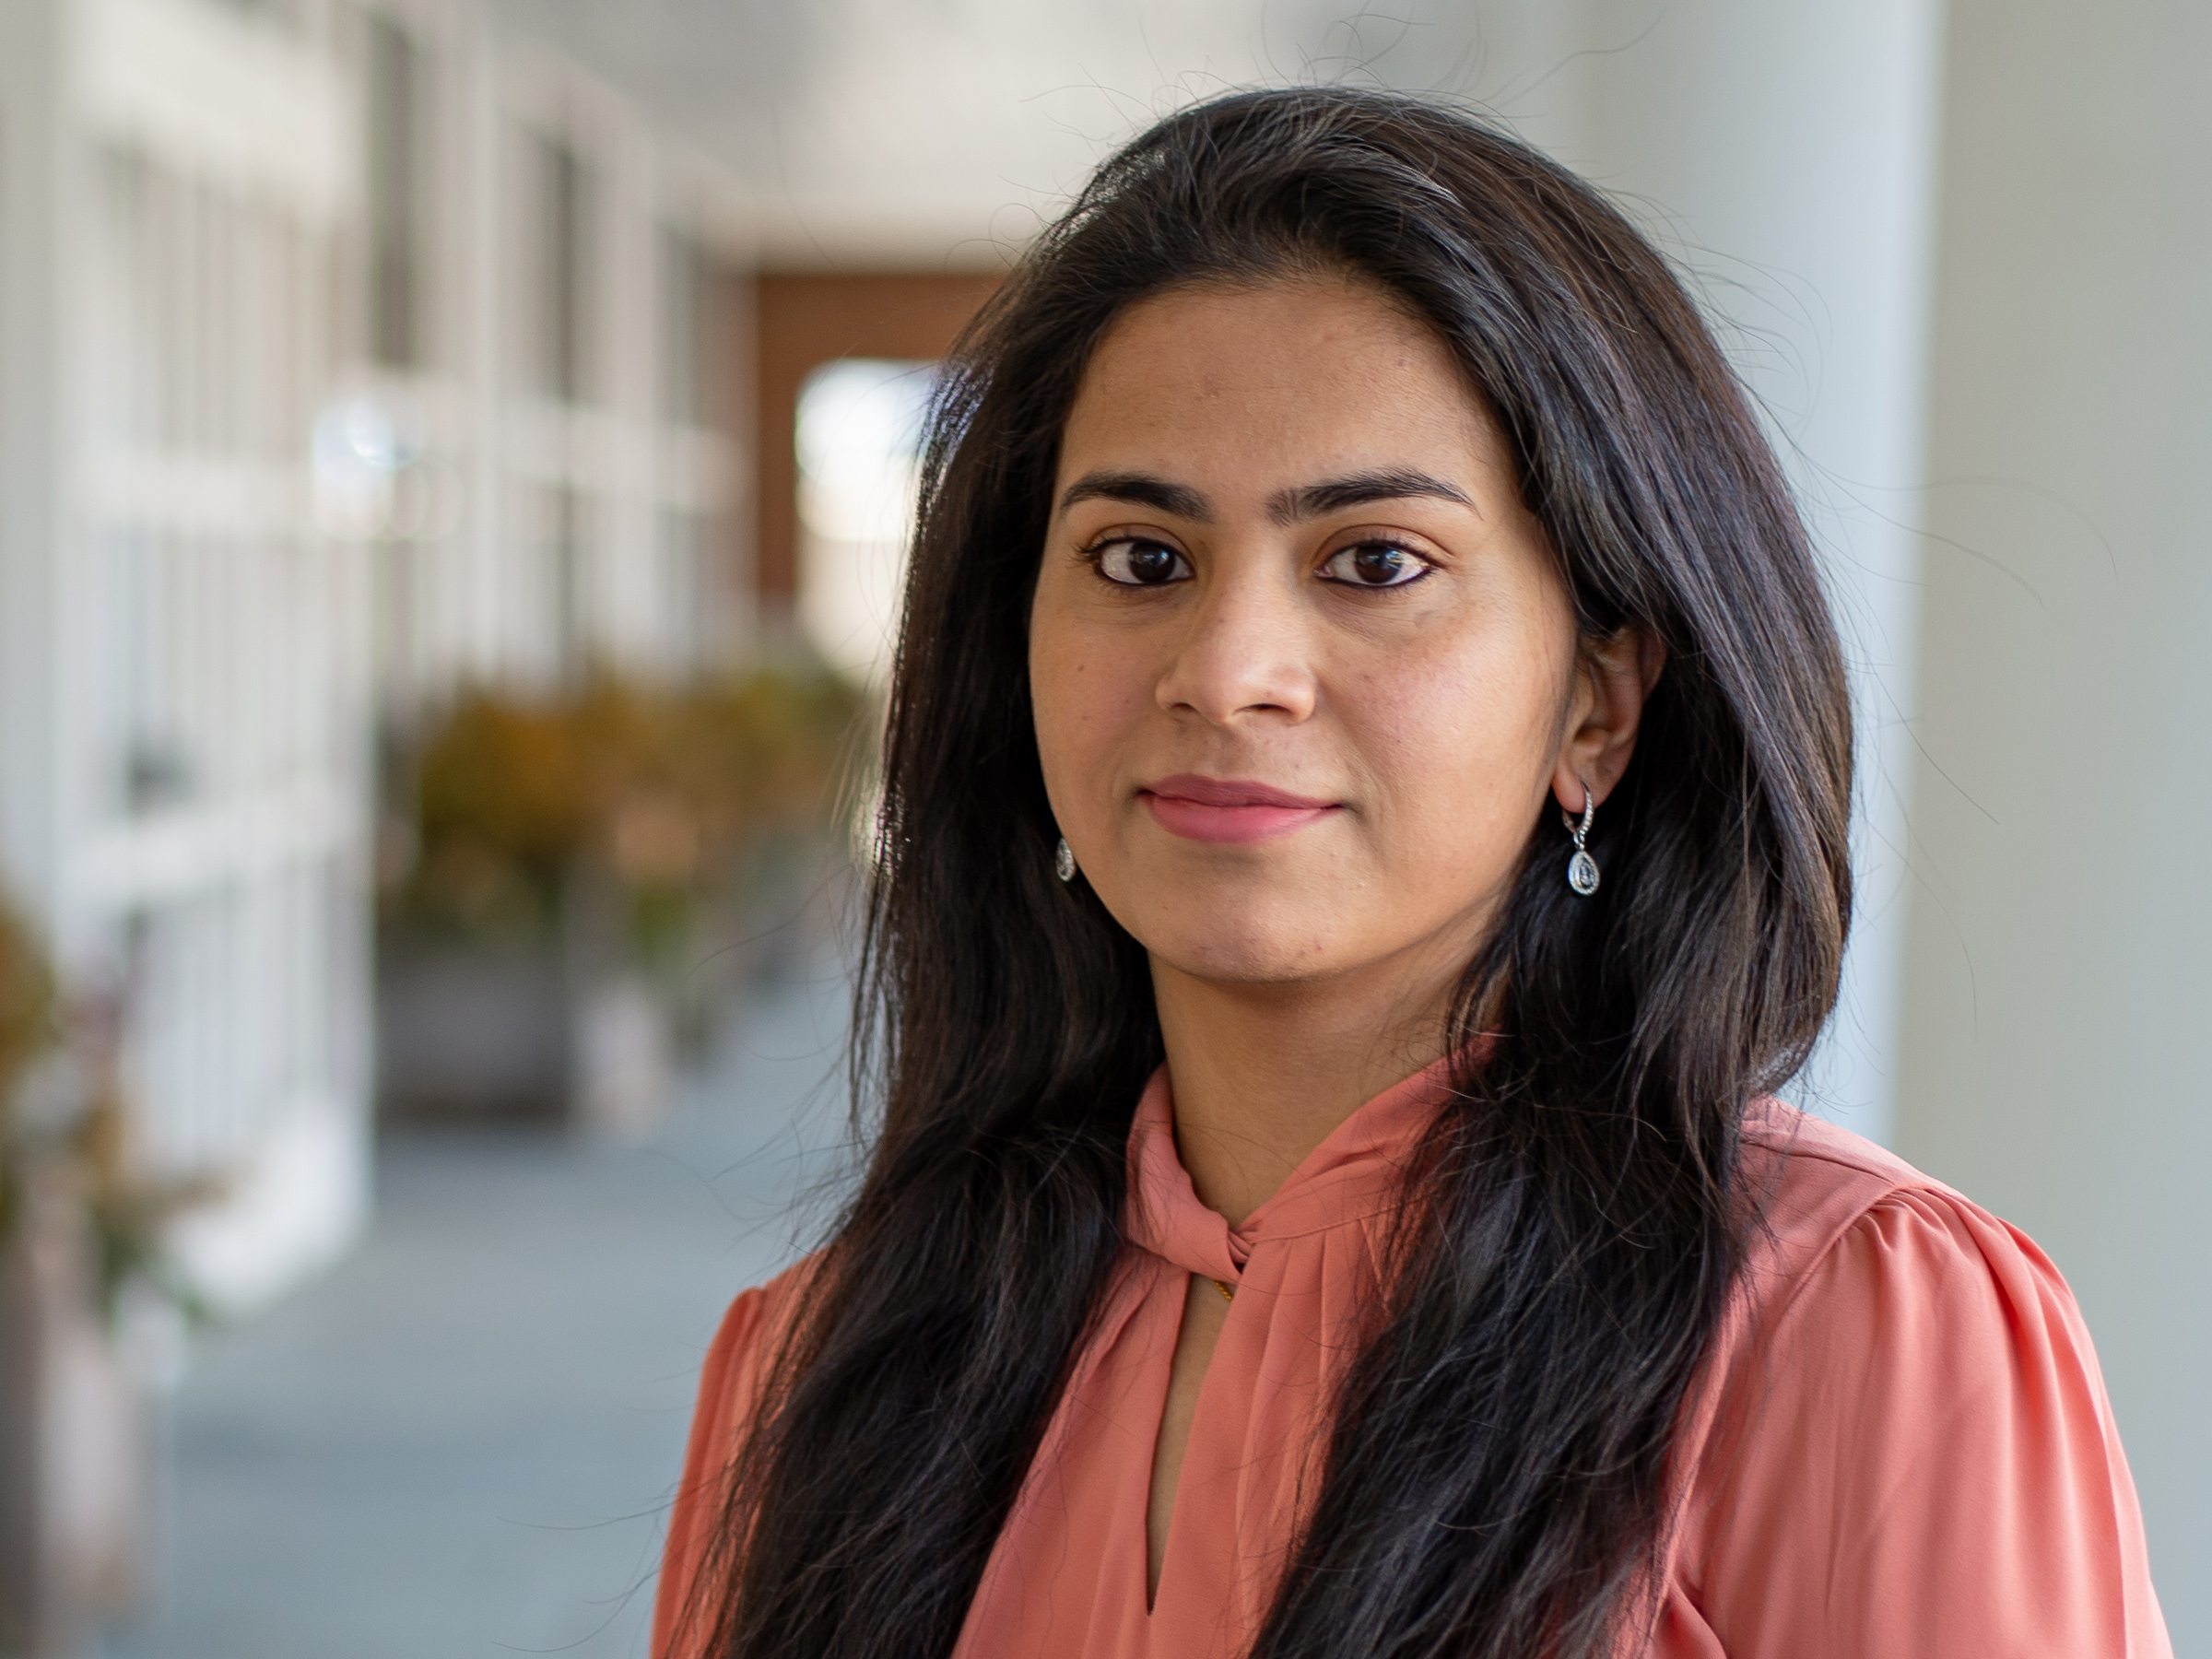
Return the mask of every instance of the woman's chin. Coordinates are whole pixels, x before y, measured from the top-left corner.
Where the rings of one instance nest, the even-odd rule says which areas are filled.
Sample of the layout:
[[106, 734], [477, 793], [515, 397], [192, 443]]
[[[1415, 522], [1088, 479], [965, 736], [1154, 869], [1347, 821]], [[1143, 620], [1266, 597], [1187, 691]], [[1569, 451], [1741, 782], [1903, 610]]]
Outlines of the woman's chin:
[[1295, 930], [1238, 924], [1235, 919], [1222, 919], [1210, 927], [1204, 917], [1184, 917], [1165, 927], [1136, 933], [1156, 962], [1186, 978], [1202, 982], [1242, 985], [1288, 984], [1334, 977], [1350, 967], [1328, 921]]
[[1148, 860], [1126, 875], [1112, 870], [1093, 885], [1112, 914], [1159, 962], [1192, 979], [1249, 984], [1294, 982], [1342, 973], [1378, 918], [1361, 916], [1348, 898], [1339, 865], [1324, 875], [1309, 869], [1275, 867], [1249, 857], [1209, 862], [1195, 870], [1179, 869], [1171, 860]]

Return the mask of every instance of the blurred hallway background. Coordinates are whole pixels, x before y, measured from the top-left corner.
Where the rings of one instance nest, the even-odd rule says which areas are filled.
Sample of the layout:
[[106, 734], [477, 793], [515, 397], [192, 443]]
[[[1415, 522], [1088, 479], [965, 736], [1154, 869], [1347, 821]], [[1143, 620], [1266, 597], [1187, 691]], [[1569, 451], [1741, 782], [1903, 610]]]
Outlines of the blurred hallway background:
[[[2212, 570], [2212, 307], [2211, 11], [2188, 0], [1415, 0], [1388, 15], [1330, 0], [0, 0], [0, 1653], [418, 1653], [435, 1612], [453, 1646], [641, 1652], [635, 1622], [577, 1623], [614, 1554], [651, 1555], [642, 1522], [605, 1528], [607, 1555], [481, 1529], [647, 1512], [671, 1477], [689, 1376], [719, 1307], [802, 1236], [780, 1207], [803, 1169], [771, 1150], [803, 1092], [830, 1070], [838, 940], [932, 365], [1041, 221], [1111, 146], [1164, 110], [1233, 84], [1332, 79], [1441, 92], [1480, 106], [1606, 188], [1684, 264], [1771, 419], [1829, 564], [1862, 714], [1861, 899], [1842, 1012], [1799, 1093], [2025, 1227], [2063, 1266], [2089, 1316], [2136, 1471], [2176, 1647], [2212, 1650], [2212, 1272], [2195, 1241], [2212, 1127], [2197, 1035], [2212, 881], [2192, 854], [2212, 762], [2187, 723], [2212, 674], [2194, 625]], [[470, 1462], [426, 1461], [501, 1403]]]
[[802, 1222], [790, 1201], [842, 1169], [842, 1100], [824, 1083], [845, 1018], [840, 982], [792, 982], [750, 1006], [653, 1136], [626, 1147], [522, 1129], [416, 1128], [386, 1136], [376, 1163], [377, 1224], [361, 1248], [328, 1276], [261, 1319], [209, 1341], [170, 1408], [175, 1474], [167, 1500], [162, 1594], [149, 1618], [110, 1641], [112, 1659], [376, 1659], [401, 1654], [554, 1653], [608, 1659], [643, 1653], [665, 1506], [683, 1447], [702, 1342], [737, 1284], [759, 1282], [793, 1260]]

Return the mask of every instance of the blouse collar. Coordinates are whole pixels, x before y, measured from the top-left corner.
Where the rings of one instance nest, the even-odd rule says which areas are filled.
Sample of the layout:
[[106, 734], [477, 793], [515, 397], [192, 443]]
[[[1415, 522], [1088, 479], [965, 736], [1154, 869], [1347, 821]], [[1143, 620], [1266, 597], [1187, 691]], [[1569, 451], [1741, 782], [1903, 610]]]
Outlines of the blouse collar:
[[1222, 1215], [1201, 1203], [1176, 1148], [1171, 1090], [1165, 1065], [1154, 1072], [1138, 1104], [1131, 1134], [1128, 1237], [1182, 1269], [1234, 1284], [1255, 1246], [1342, 1228], [1390, 1209], [1397, 1201], [1406, 1164], [1450, 1093], [1449, 1056], [1394, 1086], [1362, 1105], [1307, 1156], [1276, 1193], [1233, 1230]]

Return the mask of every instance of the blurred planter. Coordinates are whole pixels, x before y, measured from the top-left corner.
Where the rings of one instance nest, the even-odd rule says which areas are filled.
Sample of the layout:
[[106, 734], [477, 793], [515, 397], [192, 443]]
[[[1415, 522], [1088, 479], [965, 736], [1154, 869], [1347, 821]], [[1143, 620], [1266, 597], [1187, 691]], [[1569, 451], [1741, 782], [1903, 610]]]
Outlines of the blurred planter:
[[675, 689], [639, 687], [601, 673], [561, 698], [532, 700], [472, 690], [388, 758], [380, 919], [380, 1093], [387, 1113], [412, 1118], [563, 1120], [618, 1135], [648, 1129], [671, 1099], [680, 1049], [703, 1038], [730, 978], [761, 953], [746, 947], [766, 873], [793, 865], [792, 847], [821, 845], [857, 704], [853, 693], [830, 678], [761, 673]]
[[379, 974], [380, 1096], [389, 1116], [411, 1120], [571, 1122], [589, 1131], [624, 1137], [642, 1134], [658, 1122], [673, 1095], [676, 1063], [673, 1020], [664, 999], [636, 975], [618, 976], [573, 989], [558, 956], [525, 947], [447, 940], [400, 946], [388, 951]]
[[86, 1202], [65, 1169], [44, 1169], [18, 1184], [17, 1214], [0, 1250], [0, 1653], [66, 1659], [94, 1653], [98, 1623], [136, 1604], [147, 1583], [158, 1482], [151, 1403], [121, 1361], [101, 1312], [94, 1238], [86, 1219]]
[[385, 1111], [397, 1116], [488, 1119], [557, 1118], [565, 1111], [570, 1090], [569, 1012], [560, 962], [552, 953], [519, 942], [387, 939], [378, 972], [379, 1091]]

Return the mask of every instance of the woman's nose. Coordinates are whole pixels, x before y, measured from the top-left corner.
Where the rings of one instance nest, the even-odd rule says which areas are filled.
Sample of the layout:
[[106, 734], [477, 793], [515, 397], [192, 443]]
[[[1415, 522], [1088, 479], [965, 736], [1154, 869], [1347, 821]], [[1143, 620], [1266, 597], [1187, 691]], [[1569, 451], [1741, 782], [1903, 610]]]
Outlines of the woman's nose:
[[1186, 710], [1217, 725], [1227, 726], [1255, 719], [1298, 724], [1313, 713], [1317, 690], [1309, 625], [1295, 577], [1270, 569], [1243, 567], [1238, 562], [1210, 573], [1175, 655], [1156, 687], [1159, 707], [1171, 713]]

